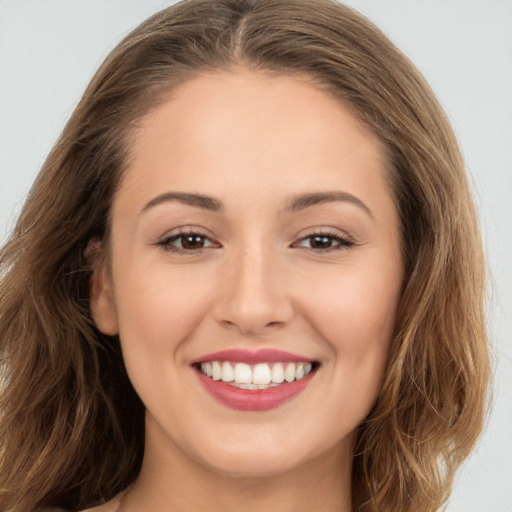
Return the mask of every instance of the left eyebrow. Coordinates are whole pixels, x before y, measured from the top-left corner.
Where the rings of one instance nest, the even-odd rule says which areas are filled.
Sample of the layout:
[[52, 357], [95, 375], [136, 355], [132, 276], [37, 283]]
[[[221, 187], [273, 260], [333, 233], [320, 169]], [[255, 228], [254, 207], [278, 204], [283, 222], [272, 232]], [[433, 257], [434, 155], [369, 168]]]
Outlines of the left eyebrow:
[[179, 192], [168, 192], [157, 196], [147, 203], [141, 210], [141, 214], [154, 207], [167, 202], [178, 202], [190, 206], [215, 212], [223, 211], [223, 206], [221, 202], [214, 198], [200, 194]]
[[365, 212], [373, 219], [374, 217], [372, 212], [368, 206], [359, 198], [347, 192], [341, 191], [331, 191], [327, 192], [318, 192], [301, 195], [293, 198], [287, 206], [286, 210], [292, 212], [296, 212], [307, 208], [313, 206], [329, 202], [335, 202], [339, 201], [354, 204]]

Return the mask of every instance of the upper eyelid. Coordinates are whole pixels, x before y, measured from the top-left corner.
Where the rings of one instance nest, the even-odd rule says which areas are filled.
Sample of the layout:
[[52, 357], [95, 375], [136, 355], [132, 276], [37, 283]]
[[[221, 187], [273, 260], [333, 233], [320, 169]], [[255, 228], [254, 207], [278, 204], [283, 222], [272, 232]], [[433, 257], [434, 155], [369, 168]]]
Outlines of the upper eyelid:
[[176, 240], [183, 237], [194, 235], [199, 236], [212, 242], [214, 244], [219, 245], [221, 244], [211, 236], [197, 231], [181, 231], [176, 233], [167, 235], [161, 238], [160, 242], [162, 243], [166, 242], [170, 240]]
[[[161, 238], [155, 243], [153, 245], [167, 252], [191, 256], [199, 254], [206, 250], [210, 250], [213, 248], [219, 248], [223, 246], [211, 237], [195, 231], [181, 231]], [[202, 247], [189, 249], [180, 246], [175, 244], [179, 239], [192, 235], [197, 235], [209, 241], [209, 244]]]
[[[344, 230], [331, 226], [325, 226], [321, 227], [312, 227], [304, 229], [296, 235], [291, 243], [294, 244], [309, 237], [320, 236], [324, 236], [341, 239], [352, 244], [357, 244], [357, 240], [351, 235]], [[198, 235], [204, 237], [217, 244], [222, 245], [218, 238], [207, 229], [191, 225], [179, 226], [168, 231], [163, 235], [158, 237], [156, 243], [161, 243], [173, 238], [179, 238], [180, 236], [193, 235]]]
[[201, 228], [189, 225], [185, 225], [171, 229], [167, 231], [162, 235], [158, 237], [158, 240], [165, 240], [170, 238], [193, 234], [202, 236], [210, 239], [215, 240], [216, 238], [213, 234], [204, 228]]
[[327, 236], [341, 239], [356, 243], [356, 241], [354, 237], [346, 231], [334, 227], [326, 226], [324, 227], [313, 227], [302, 230], [298, 234], [295, 239], [298, 240], [302, 240], [309, 237], [320, 236]]
[[347, 247], [351, 246], [356, 245], [354, 241], [351, 238], [343, 236], [333, 234], [321, 233], [317, 233], [315, 234], [307, 235], [299, 238], [294, 243], [293, 241], [292, 246], [295, 246], [308, 239], [318, 237], [325, 237], [330, 238], [336, 241], [341, 245]]

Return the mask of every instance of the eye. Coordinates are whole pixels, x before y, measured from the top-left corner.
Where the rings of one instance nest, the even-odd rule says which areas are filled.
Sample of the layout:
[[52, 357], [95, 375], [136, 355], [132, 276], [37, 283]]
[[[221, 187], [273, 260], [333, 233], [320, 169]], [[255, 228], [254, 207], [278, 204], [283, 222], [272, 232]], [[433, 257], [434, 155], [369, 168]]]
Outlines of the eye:
[[197, 252], [203, 249], [211, 247], [220, 247], [218, 243], [214, 242], [208, 237], [200, 233], [192, 232], [182, 232], [168, 237], [157, 243], [157, 245], [170, 252]]
[[355, 244], [352, 241], [336, 233], [314, 233], [302, 238], [297, 242], [292, 245], [295, 247], [300, 247], [316, 251], [325, 252], [349, 248]]

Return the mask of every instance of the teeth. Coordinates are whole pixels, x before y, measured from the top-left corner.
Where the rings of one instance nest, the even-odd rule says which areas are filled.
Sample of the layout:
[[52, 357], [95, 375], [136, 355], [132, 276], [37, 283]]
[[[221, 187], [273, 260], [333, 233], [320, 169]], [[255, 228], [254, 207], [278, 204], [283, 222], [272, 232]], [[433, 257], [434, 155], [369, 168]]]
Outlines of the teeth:
[[264, 384], [259, 385], [251, 384], [238, 384], [234, 383], [233, 386], [236, 387], [243, 389], [253, 390], [260, 389], [267, 389], [270, 387], [275, 387], [278, 385], [273, 383], [266, 385], [262, 385]]
[[261, 363], [263, 364], [258, 364], [254, 366], [252, 380], [253, 384], [266, 385], [270, 384], [271, 380], [271, 371], [269, 365], [265, 363]]
[[240, 383], [242, 384], [236, 384], [236, 387], [238, 387], [242, 389], [246, 389], [253, 390], [258, 389], [260, 388], [256, 385], [252, 384]]
[[227, 361], [213, 361], [200, 364], [200, 369], [203, 374], [215, 380], [221, 380], [243, 389], [265, 389], [279, 385], [286, 381], [288, 383], [302, 379], [312, 371], [312, 364], [307, 362], [299, 363], [260, 363], [252, 366], [241, 362], [235, 363]]
[[279, 363], [275, 363], [272, 369], [272, 382], [275, 383], [279, 384], [283, 382], [284, 380], [284, 371], [283, 364]]
[[284, 371], [284, 378], [287, 382], [291, 382], [295, 379], [296, 367], [294, 363], [288, 363]]
[[215, 380], [220, 380], [222, 376], [222, 371], [220, 363], [217, 361], [213, 361], [212, 364], [212, 379]]
[[252, 372], [251, 368], [248, 364], [242, 363], [236, 363], [234, 373], [234, 379], [237, 384], [253, 384], [252, 377]]
[[223, 362], [222, 367], [222, 381], [226, 382], [230, 382], [234, 380], [235, 380], [235, 376], [232, 365], [228, 362]]

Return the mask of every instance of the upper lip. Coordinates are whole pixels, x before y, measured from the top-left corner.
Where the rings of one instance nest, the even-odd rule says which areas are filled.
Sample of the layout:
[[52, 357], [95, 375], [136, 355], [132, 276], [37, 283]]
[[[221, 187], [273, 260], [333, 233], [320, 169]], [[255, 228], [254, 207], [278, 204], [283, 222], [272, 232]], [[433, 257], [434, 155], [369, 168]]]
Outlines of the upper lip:
[[283, 351], [269, 348], [255, 350], [251, 350], [238, 348], [239, 349], [229, 349], [207, 354], [193, 361], [193, 364], [203, 363], [213, 361], [232, 361], [241, 362], [249, 364], [253, 364], [271, 362], [314, 362], [314, 360], [304, 356]]

